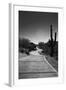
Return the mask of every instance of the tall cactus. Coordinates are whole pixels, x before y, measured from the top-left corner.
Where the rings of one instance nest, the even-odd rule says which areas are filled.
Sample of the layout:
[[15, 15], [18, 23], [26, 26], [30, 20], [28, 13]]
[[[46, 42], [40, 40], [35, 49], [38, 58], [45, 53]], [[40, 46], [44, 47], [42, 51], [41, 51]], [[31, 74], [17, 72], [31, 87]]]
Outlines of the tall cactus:
[[51, 48], [51, 53], [50, 54], [52, 58], [53, 54], [53, 34], [52, 25], [50, 25], [50, 37], [51, 41], [50, 39], [51, 43], [51, 47], [50, 50]]
[[52, 23], [50, 26], [50, 36], [52, 42], [53, 40], [53, 34], [52, 27]]
[[55, 31], [55, 41], [56, 43], [56, 38], [57, 34]]

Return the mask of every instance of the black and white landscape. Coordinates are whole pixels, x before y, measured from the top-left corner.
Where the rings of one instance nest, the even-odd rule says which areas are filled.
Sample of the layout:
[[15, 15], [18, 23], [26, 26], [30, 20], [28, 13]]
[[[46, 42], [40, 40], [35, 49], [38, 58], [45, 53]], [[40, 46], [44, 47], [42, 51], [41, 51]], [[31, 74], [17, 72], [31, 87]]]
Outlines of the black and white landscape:
[[19, 67], [18, 71], [19, 73], [19, 79], [34, 78], [38, 78], [53, 77], [57, 77], [58, 75], [58, 13], [46, 12], [41, 12], [25, 11], [19, 11], [19, 56], [18, 61]]

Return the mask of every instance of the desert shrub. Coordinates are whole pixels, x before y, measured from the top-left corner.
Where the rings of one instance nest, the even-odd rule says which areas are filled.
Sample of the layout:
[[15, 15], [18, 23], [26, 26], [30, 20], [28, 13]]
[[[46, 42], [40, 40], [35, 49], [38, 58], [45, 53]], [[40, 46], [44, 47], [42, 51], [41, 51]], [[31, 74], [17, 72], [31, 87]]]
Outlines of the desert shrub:
[[45, 46], [44, 42], [40, 42], [39, 41], [38, 46], [40, 49], [44, 49], [44, 44]]
[[[50, 39], [47, 43], [41, 42], [38, 44], [38, 47], [43, 50], [42, 51], [41, 53], [44, 54], [52, 56], [51, 55], [51, 42]], [[55, 43], [54, 41], [52, 42], [53, 48], [53, 56], [57, 61], [58, 59], [58, 42], [56, 41]]]
[[36, 49], [36, 45], [35, 44], [31, 42], [29, 46], [29, 51], [37, 50]]
[[33, 43], [29, 41], [31, 40], [27, 39], [23, 38], [24, 39], [19, 39], [19, 50], [20, 52], [25, 53], [29, 55], [29, 52], [33, 50], [36, 50], [36, 45]]
[[27, 49], [28, 48], [30, 44], [30, 40], [25, 38], [21, 39], [19, 39], [19, 48], [23, 48]]

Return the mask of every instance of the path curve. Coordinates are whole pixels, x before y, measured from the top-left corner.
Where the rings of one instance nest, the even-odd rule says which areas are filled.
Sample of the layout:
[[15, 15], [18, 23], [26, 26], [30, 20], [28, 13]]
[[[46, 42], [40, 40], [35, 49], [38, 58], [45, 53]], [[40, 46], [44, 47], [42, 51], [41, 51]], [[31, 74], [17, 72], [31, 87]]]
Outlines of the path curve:
[[56, 70], [52, 67], [53, 66], [49, 64], [45, 57], [45, 56], [40, 55], [42, 56], [34, 55], [30, 55], [22, 58], [20, 58], [19, 63], [19, 78], [35, 78], [48, 77], [53, 77], [58, 76], [58, 74]]

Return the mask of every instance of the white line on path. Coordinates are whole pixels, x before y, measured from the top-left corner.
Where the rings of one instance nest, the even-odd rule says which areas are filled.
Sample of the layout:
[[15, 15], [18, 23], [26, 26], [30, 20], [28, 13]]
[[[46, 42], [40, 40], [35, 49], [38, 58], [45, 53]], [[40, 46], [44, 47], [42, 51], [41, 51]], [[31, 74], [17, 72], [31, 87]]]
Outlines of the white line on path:
[[45, 56], [43, 56], [43, 58], [52, 69], [57, 73], [56, 69], [46, 60]]

